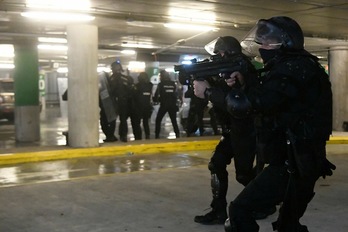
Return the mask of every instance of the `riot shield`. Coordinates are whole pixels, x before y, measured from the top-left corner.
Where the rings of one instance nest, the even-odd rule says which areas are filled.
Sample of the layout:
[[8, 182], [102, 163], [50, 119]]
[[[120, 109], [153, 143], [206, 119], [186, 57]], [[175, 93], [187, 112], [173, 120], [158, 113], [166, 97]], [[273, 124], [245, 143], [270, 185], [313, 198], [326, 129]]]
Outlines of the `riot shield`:
[[115, 98], [111, 95], [110, 87], [107, 75], [109, 75], [104, 72], [102, 72], [98, 74], [99, 80], [99, 95], [101, 102], [102, 106], [104, 109], [108, 122], [110, 122], [116, 120], [117, 115]]

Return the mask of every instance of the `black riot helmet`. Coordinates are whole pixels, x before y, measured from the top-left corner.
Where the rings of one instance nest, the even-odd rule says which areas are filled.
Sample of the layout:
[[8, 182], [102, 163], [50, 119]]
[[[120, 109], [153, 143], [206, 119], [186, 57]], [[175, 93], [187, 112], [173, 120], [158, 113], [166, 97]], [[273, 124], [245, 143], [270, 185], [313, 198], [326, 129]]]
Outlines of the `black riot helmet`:
[[255, 39], [256, 42], [262, 42], [268, 39], [276, 39], [282, 45], [281, 47], [286, 50], [300, 50], [304, 48], [304, 36], [301, 28], [298, 23], [294, 20], [288, 17], [284, 16], [276, 16], [278, 17], [273, 17], [267, 20], [259, 20], [258, 24], [258, 28], [256, 32]]
[[241, 42], [242, 48], [251, 55], [257, 56], [259, 51], [257, 50], [261, 47], [268, 47], [268, 49], [281, 49], [285, 51], [299, 51], [304, 49], [304, 37], [302, 29], [296, 21], [286, 16], [277, 16], [269, 19], [263, 19], [259, 20], [257, 24], [247, 35]]
[[120, 73], [124, 71], [121, 63], [119, 62], [121, 61], [116, 61], [111, 64], [111, 68], [113, 73]]
[[217, 53], [222, 52], [230, 54], [240, 54], [242, 51], [241, 45], [237, 39], [231, 36], [223, 36], [216, 39], [215, 39], [206, 45], [205, 46], [205, 50], [212, 55], [219, 54]]

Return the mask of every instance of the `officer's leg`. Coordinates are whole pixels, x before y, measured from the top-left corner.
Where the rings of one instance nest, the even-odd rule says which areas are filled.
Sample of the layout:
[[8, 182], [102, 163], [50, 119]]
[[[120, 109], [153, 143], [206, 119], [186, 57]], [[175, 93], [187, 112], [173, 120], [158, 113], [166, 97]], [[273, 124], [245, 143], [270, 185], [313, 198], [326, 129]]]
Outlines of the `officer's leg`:
[[158, 111], [157, 114], [155, 124], [155, 137], [156, 139], [159, 138], [161, 126], [161, 122], [166, 112], [164, 108], [161, 106], [160, 106]]
[[204, 132], [204, 124], [203, 120], [204, 116], [204, 107], [200, 108], [199, 108], [197, 112], [196, 110], [197, 118], [197, 122], [200, 134], [200, 136], [203, 136]]
[[187, 125], [186, 129], [187, 137], [190, 137], [193, 132], [194, 134], [195, 130], [195, 126], [196, 128], [195, 122], [195, 118], [196, 116], [194, 112], [194, 106], [190, 106], [189, 113], [188, 111]]
[[109, 133], [108, 132], [108, 124], [106, 115], [104, 109], [101, 108], [100, 111], [100, 122], [101, 128], [106, 137], [108, 137]]
[[141, 125], [141, 120], [140, 115], [137, 114], [133, 112], [131, 114], [131, 123], [133, 131], [135, 141], [136, 140], [141, 140], [142, 138], [142, 131], [141, 127], [140, 123]]
[[214, 135], [218, 135], [219, 131], [218, 130], [217, 120], [216, 115], [213, 108], [212, 107], [209, 111], [210, 119], [210, 123], [212, 128], [214, 132]]
[[172, 107], [174, 108], [170, 108], [168, 111], [169, 116], [171, 120], [174, 131], [176, 135], [176, 138], [179, 138], [180, 137], [180, 133], [176, 118], [176, 107]]
[[239, 139], [233, 140], [232, 138], [232, 144], [234, 148], [235, 153], [234, 158], [234, 162], [236, 174], [236, 180], [240, 183], [245, 186], [252, 180], [256, 177], [256, 173], [253, 167], [255, 158], [256, 156], [255, 143], [255, 139], [251, 135], [250, 139]]
[[287, 186], [288, 174], [285, 167], [272, 166], [268, 166], [253, 180], [249, 183], [229, 206], [229, 219], [225, 225], [225, 231], [234, 232], [257, 232], [259, 228], [253, 215], [253, 212], [264, 208], [272, 207], [282, 201]]
[[120, 110], [119, 117], [120, 122], [119, 127], [119, 134], [121, 141], [126, 142], [127, 142], [128, 127], [127, 122], [127, 116], [128, 118], [126, 110], [124, 111], [122, 110], [121, 112]]
[[206, 224], [223, 224], [227, 217], [226, 207], [227, 205], [226, 196], [228, 188], [228, 173], [226, 169], [227, 165], [231, 163], [231, 159], [232, 157], [230, 147], [230, 141], [223, 137], [217, 146], [214, 152], [208, 167], [211, 173], [211, 186], [213, 198], [211, 205], [212, 211], [204, 215], [196, 216], [194, 220], [199, 223]]
[[293, 180], [292, 184], [293, 190], [286, 194], [295, 194], [295, 196], [291, 196], [291, 202], [285, 203], [284, 202], [282, 206], [279, 211], [280, 211], [281, 217], [279, 216], [277, 221], [273, 223], [273, 229], [282, 232], [309, 232], [306, 226], [300, 224], [299, 220], [304, 214], [306, 210], [308, 204], [312, 199], [314, 195], [314, 186], [317, 178], [314, 176], [311, 177], [303, 178], [297, 178]]
[[150, 137], [149, 119], [151, 115], [149, 112], [143, 112], [143, 116], [142, 120], [145, 136], [146, 139], [149, 139]]

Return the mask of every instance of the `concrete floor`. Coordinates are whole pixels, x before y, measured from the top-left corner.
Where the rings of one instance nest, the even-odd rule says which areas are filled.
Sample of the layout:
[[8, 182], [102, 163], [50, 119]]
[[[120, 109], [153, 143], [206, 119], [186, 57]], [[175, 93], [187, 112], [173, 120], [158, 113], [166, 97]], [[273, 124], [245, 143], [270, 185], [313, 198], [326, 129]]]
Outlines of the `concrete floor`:
[[[193, 217], [198, 214], [203, 214], [209, 206], [210, 200], [210, 178], [207, 166], [210, 155], [210, 150], [205, 152], [191, 152], [184, 154], [167, 154], [160, 156], [155, 155], [120, 157], [108, 158], [102, 161], [97, 158], [89, 158], [81, 160], [58, 161], [53, 161], [9, 166], [0, 168], [2, 187], [0, 191], [0, 231], [9, 232], [61, 232], [65, 231], [74, 232], [86, 231], [95, 232], [111, 232], [118, 231], [151, 232], [160, 231], [173, 232], [177, 231], [190, 232], [198, 231], [202, 232], [223, 231], [223, 227], [218, 225], [212, 226], [204, 226], [193, 222]], [[308, 225], [310, 231], [323, 232], [333, 231], [338, 232], [346, 232], [348, 228], [348, 207], [347, 182], [348, 174], [345, 169], [348, 164], [347, 145], [328, 145], [328, 158], [337, 165], [337, 169], [332, 177], [319, 180], [316, 187], [316, 195], [302, 220], [304, 224]], [[234, 180], [234, 172], [233, 165], [229, 165], [230, 183], [228, 200], [232, 200], [243, 187]], [[276, 214], [264, 220], [259, 221], [261, 232], [271, 231], [271, 222], [276, 219]], [[144, 163], [143, 168], [139, 168], [139, 163]]]
[[[135, 153], [125, 153], [115, 156], [109, 156], [103, 157], [92, 154], [88, 157], [73, 159], [63, 159], [51, 161], [7, 164], [0, 165], [0, 232], [116, 232], [128, 231], [135, 232], [154, 232], [158, 231], [173, 232], [202, 232], [225, 231], [221, 225], [205, 226], [198, 224], [193, 221], [194, 216], [206, 213], [211, 200], [210, 175], [207, 166], [212, 150], [198, 151], [162, 152], [149, 154]], [[301, 222], [309, 227], [309, 231], [322, 232], [348, 232], [348, 202], [347, 185], [348, 173], [345, 169], [348, 164], [348, 144], [332, 144], [327, 145], [329, 159], [336, 165], [337, 169], [332, 177], [322, 178], [317, 182], [316, 194]], [[14, 146], [10, 140], [2, 140], [1, 144], [5, 151], [34, 151], [39, 148], [46, 148], [44, 144], [25, 146]], [[230, 174], [230, 183], [228, 195], [229, 202], [241, 191], [242, 186], [235, 181], [234, 168], [231, 164], [228, 169]], [[266, 219], [258, 221], [261, 227], [260, 232], [272, 231], [271, 224], [276, 218], [275, 214]], [[163, 149], [167, 145], [172, 144], [172, 140], [148, 140], [146, 144]], [[54, 146], [59, 154], [60, 149], [66, 151], [66, 146]], [[48, 129], [45, 133], [51, 134], [59, 132]], [[187, 146], [178, 141], [178, 148]], [[120, 143], [116, 143], [112, 146], [126, 147]], [[1, 130], [0, 136], [4, 136], [5, 130]], [[137, 146], [136, 142], [126, 144], [133, 144]], [[100, 151], [106, 147], [101, 146]]]

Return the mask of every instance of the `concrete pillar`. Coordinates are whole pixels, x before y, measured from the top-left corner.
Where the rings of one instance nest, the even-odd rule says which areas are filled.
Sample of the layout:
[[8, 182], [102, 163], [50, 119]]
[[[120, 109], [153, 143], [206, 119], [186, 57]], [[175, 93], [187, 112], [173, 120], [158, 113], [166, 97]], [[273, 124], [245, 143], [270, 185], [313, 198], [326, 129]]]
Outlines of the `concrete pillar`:
[[39, 77], [38, 54], [36, 40], [22, 38], [15, 41], [14, 47], [15, 51], [14, 63], [15, 65], [14, 77], [15, 99], [15, 139], [19, 142], [32, 142], [40, 140], [40, 121], [39, 98], [39, 88], [38, 83]]
[[330, 79], [332, 84], [333, 98], [333, 130], [342, 131], [343, 129], [342, 127], [343, 121], [348, 121], [348, 99], [347, 95], [348, 91], [347, 92], [348, 86], [348, 47], [331, 47], [329, 53], [329, 69]]
[[74, 147], [95, 147], [99, 146], [99, 116], [98, 93], [98, 80], [97, 71], [98, 57], [97, 53], [98, 49], [98, 28], [93, 25], [86, 25], [74, 24], [67, 26], [68, 54], [68, 104], [69, 146]]

